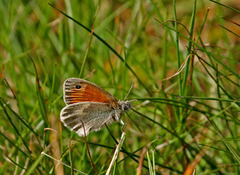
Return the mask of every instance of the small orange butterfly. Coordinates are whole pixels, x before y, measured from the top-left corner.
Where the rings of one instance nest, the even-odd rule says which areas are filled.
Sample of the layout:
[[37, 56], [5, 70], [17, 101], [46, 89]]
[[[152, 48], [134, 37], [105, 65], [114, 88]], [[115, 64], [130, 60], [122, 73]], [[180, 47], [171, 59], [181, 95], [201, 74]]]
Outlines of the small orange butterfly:
[[64, 97], [64, 101], [66, 105], [62, 110], [60, 116], [62, 123], [73, 131], [74, 131], [80, 136], [88, 135], [92, 131], [98, 131], [106, 124], [112, 123], [114, 121], [121, 122], [123, 125], [121, 118], [124, 114], [124, 111], [128, 110], [131, 106], [129, 101], [117, 101], [117, 99], [109, 93], [97, 85], [88, 81], [82, 79], [76, 78], [68, 78], [64, 83], [63, 87]]

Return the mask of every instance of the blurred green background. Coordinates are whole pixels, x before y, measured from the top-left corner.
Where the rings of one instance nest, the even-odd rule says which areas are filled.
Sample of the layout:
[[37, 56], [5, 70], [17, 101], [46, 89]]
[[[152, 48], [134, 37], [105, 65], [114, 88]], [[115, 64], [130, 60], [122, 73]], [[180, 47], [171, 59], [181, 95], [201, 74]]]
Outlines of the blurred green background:
[[[0, 5], [0, 93], [1, 100], [0, 113], [1, 120], [0, 131], [0, 155], [0, 174], [64, 174], [77, 173], [73, 168], [89, 174], [94, 174], [86, 149], [86, 145], [84, 140], [61, 124], [59, 117], [61, 109], [65, 106], [62, 96], [62, 84], [68, 77], [79, 77], [81, 71], [81, 77], [95, 83], [112, 94], [118, 99], [124, 99], [133, 82], [134, 86], [127, 99], [139, 99], [131, 103], [134, 111], [130, 110], [123, 118], [126, 126], [126, 137], [121, 151], [111, 174], [191, 174], [193, 169], [198, 174], [239, 174], [239, 123], [239, 100], [240, 46], [239, 41], [240, 33], [239, 2], [235, 0], [209, 1], [180, 0], [176, 2], [166, 0], [134, 1], [136, 0], [120, 1], [107, 0], [99, 1], [53, 1], [23, 0], [13, 1], [1, 0]], [[90, 133], [87, 138], [92, 159], [99, 174], [105, 174], [109, 166], [117, 142], [120, 138], [122, 131], [121, 123], [114, 123], [97, 132]], [[56, 162], [41, 153], [42, 151], [70, 166], [70, 168]], [[57, 8], [78, 22], [73, 21], [55, 8]], [[95, 33], [90, 44], [92, 25]], [[172, 79], [162, 80], [177, 73]], [[53, 4], [54, 8], [47, 3]]]

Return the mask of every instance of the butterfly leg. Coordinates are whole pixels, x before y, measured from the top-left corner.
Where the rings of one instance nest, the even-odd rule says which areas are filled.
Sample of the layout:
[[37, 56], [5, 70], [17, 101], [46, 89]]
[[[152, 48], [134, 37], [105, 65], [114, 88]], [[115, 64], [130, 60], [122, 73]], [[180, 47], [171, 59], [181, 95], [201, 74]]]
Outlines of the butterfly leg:
[[120, 118], [120, 122], [123, 126], [124, 124], [124, 123]]

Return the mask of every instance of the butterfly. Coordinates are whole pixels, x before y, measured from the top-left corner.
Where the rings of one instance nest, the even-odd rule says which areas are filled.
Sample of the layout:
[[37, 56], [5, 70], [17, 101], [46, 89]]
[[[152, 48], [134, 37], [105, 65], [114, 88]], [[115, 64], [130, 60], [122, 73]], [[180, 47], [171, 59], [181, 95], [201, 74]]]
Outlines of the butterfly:
[[79, 136], [83, 136], [87, 135], [91, 132], [100, 130], [105, 124], [109, 124], [113, 122], [113, 121], [120, 122], [124, 124], [121, 118], [124, 114], [124, 111], [128, 110], [131, 106], [130, 101], [120, 101], [122, 100], [117, 101], [117, 99], [109, 93], [97, 85], [91, 82], [78, 78], [68, 78], [63, 85], [63, 98], [66, 105], [61, 111], [60, 116], [61, 122], [67, 127], [76, 132]]

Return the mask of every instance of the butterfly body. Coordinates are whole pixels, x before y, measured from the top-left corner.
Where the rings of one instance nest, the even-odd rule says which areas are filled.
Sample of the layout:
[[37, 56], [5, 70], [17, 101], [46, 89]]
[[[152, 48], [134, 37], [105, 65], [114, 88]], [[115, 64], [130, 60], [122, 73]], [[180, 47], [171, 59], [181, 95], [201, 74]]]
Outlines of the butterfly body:
[[67, 105], [61, 110], [60, 118], [63, 124], [69, 128], [74, 131], [80, 136], [88, 135], [89, 132], [94, 131], [100, 130], [105, 124], [108, 124], [114, 121], [119, 121], [122, 123], [121, 117], [124, 115], [124, 111], [130, 108], [130, 101], [117, 101], [117, 99], [109, 93], [100, 87], [95, 84], [85, 80], [77, 78], [70, 78], [65, 81], [63, 86], [64, 96], [64, 101]]

